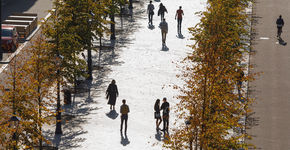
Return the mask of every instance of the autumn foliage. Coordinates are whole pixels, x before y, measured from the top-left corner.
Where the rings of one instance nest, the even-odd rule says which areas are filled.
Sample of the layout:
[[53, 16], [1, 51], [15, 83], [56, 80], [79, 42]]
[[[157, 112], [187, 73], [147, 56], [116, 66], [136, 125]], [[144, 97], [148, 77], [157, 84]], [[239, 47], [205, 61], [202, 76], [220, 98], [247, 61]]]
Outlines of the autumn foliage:
[[[249, 135], [244, 132], [245, 118], [246, 114], [250, 111], [248, 105], [252, 103], [252, 100], [245, 96], [245, 87], [241, 84], [247, 82], [253, 79], [251, 74], [244, 73], [247, 69], [247, 65], [242, 65], [245, 61], [243, 55], [248, 52], [249, 47], [248, 42], [249, 32], [247, 29], [248, 15], [244, 12], [249, 4], [250, 0], [208, 0], [206, 10], [200, 14], [201, 18], [200, 22], [194, 27], [189, 29], [192, 35], [191, 40], [195, 40], [195, 44], [190, 46], [194, 50], [184, 61], [183, 74], [178, 76], [185, 81], [184, 86], [177, 88], [183, 93], [177, 97], [180, 101], [177, 107], [178, 117], [175, 123], [178, 127], [173, 130], [173, 134], [166, 140], [164, 146], [171, 149], [180, 150], [186, 149], [213, 150], [220, 150], [246, 148], [250, 146], [242, 140]], [[186, 125], [179, 120], [184, 120], [188, 121]]]

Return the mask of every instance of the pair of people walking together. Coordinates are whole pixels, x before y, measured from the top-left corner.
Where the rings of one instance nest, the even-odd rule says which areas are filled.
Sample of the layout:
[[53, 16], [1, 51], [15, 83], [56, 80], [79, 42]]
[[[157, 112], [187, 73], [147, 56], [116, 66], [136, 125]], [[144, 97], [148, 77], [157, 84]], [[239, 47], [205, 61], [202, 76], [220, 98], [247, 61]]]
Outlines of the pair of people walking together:
[[[162, 121], [163, 121], [163, 129], [160, 131], [167, 132], [168, 134], [169, 122], [169, 110], [170, 112], [169, 105], [170, 107], [169, 103], [168, 103], [166, 98], [163, 98], [163, 102], [160, 108], [160, 101], [158, 98], [155, 103], [154, 108], [155, 111], [154, 116], [156, 120], [156, 130], [157, 132], [161, 129], [159, 127]], [[162, 117], [161, 114], [161, 109], [162, 111]]]
[[[108, 103], [110, 106], [110, 110], [115, 110], [116, 99], [118, 96], [119, 95], [118, 90], [116, 83], [115, 79], [114, 81], [113, 79], [111, 83], [108, 87], [106, 91], [106, 97], [108, 100], [109, 98]], [[126, 101], [124, 98], [122, 101], [122, 105], [120, 106], [121, 120], [121, 124], [120, 131], [122, 132], [124, 122], [125, 124], [125, 135], [127, 132], [127, 128], [128, 114], [130, 111], [129, 107], [126, 103]]]

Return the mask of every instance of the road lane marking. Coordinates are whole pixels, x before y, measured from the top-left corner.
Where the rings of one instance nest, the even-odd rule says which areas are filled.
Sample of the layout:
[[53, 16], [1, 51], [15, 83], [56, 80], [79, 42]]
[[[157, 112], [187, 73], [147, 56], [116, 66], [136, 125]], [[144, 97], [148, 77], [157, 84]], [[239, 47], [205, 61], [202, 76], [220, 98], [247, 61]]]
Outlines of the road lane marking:
[[269, 40], [271, 38], [267, 37], [260, 37], [261, 40]]

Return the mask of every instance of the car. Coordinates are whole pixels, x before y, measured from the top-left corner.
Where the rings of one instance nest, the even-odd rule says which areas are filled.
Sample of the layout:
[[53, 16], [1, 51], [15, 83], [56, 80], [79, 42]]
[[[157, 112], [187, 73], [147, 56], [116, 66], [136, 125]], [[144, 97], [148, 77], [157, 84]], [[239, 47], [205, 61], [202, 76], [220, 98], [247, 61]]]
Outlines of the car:
[[17, 27], [11, 26], [6, 26], [2, 25], [1, 38], [1, 46], [4, 51], [12, 52], [16, 50], [19, 44], [18, 35], [16, 28]]

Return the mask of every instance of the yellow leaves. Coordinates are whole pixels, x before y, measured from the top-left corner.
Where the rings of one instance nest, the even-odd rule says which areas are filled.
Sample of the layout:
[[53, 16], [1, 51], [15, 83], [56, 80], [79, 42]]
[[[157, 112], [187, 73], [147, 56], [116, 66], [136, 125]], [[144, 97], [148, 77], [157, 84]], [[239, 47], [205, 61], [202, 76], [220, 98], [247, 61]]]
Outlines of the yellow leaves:
[[[249, 34], [245, 28], [247, 16], [243, 12], [244, 8], [248, 5], [242, 2], [248, 2], [248, 0], [241, 1], [225, 0], [209, 0], [206, 12], [199, 13], [201, 17], [200, 23], [194, 27], [188, 29], [192, 36], [191, 40], [195, 40], [195, 44], [190, 46], [194, 51], [186, 58], [181, 62], [186, 65], [182, 68], [182, 74], [177, 76], [185, 81], [184, 87], [177, 88], [183, 93], [177, 98], [181, 101], [177, 106], [180, 114], [178, 118], [185, 120], [192, 118], [188, 127], [181, 126], [181, 130], [176, 130], [171, 137], [171, 142], [165, 143], [168, 148], [176, 149], [177, 144], [180, 149], [188, 148], [183, 145], [188, 145], [188, 141], [192, 138], [197, 139], [196, 144], [205, 149], [236, 149], [248, 146], [239, 142], [246, 133], [240, 133], [236, 136], [231, 134], [230, 130], [243, 127], [240, 122], [240, 118], [244, 117], [245, 113], [250, 111], [247, 105], [253, 101], [245, 97], [241, 98], [237, 91], [238, 82], [248, 82], [253, 79], [253, 74], [247, 74], [242, 77], [238, 70], [246, 71], [246, 66], [239, 65], [244, 60], [243, 53], [248, 51], [249, 45], [245, 43]], [[185, 134], [187, 130], [195, 134]], [[245, 93], [244, 89], [240, 89], [241, 93]], [[239, 101], [243, 98], [243, 102]], [[231, 138], [225, 138], [226, 136]]]

